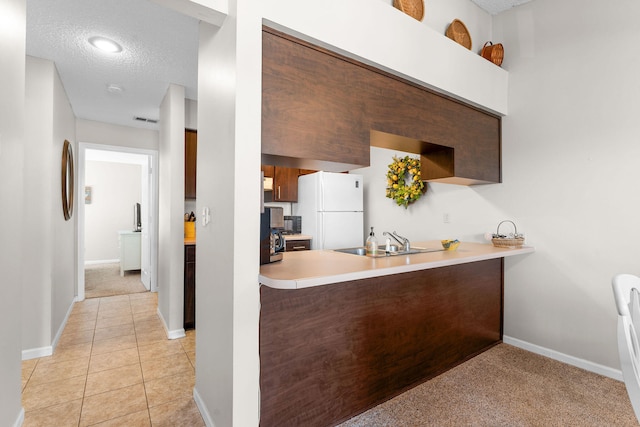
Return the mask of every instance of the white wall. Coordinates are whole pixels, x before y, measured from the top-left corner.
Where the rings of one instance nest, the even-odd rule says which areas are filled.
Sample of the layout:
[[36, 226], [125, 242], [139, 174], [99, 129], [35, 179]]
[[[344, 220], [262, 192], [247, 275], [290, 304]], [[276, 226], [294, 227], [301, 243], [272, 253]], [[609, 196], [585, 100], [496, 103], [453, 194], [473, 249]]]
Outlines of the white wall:
[[[41, 356], [50, 352], [59, 334], [74, 299], [76, 286], [76, 260], [77, 256], [76, 239], [77, 215], [73, 215], [69, 221], [65, 221], [62, 211], [60, 166], [64, 141], [69, 139], [77, 156], [77, 145], [75, 141], [75, 118], [67, 97], [54, 65], [51, 61], [28, 57], [26, 65], [26, 110], [30, 117], [38, 117], [25, 128], [25, 157], [34, 160], [25, 164], [25, 188], [32, 192], [25, 200], [24, 216], [28, 224], [33, 224], [33, 228], [29, 228], [24, 231], [27, 240], [34, 243], [33, 251], [25, 252], [24, 275], [23, 316], [22, 320], [23, 350], [25, 357]], [[75, 187], [74, 212], [77, 212], [77, 185]]]
[[158, 135], [158, 131], [117, 125], [82, 119], [77, 119], [76, 124], [76, 133], [78, 142], [118, 146], [151, 150], [159, 150]]
[[[470, 0], [429, 0], [425, 2], [425, 12], [422, 23], [440, 34], [445, 34], [448, 27], [454, 19], [458, 19], [462, 21], [469, 31], [472, 42], [471, 51], [479, 54], [485, 41], [491, 41], [492, 29], [492, 16], [480, 8]], [[373, 1], [381, 1], [389, 5], [393, 5], [393, 0], [370, 0]]]
[[[48, 184], [52, 187], [53, 201], [53, 220], [52, 227], [53, 231], [52, 286], [52, 319], [51, 332], [56, 342], [62, 331], [63, 324], [73, 303], [77, 287], [77, 226], [78, 220], [77, 210], [79, 195], [76, 177], [75, 182], [74, 213], [70, 220], [65, 221], [62, 212], [61, 201], [54, 196], [60, 193], [61, 179], [60, 172], [57, 167], [57, 153], [61, 156], [64, 140], [68, 140], [72, 143], [74, 156], [74, 174], [77, 178], [77, 160], [78, 146], [75, 131], [75, 117], [69, 101], [56, 69], [50, 78], [53, 80], [53, 101], [51, 108], [53, 115], [52, 141], [53, 149], [53, 169], [48, 177], [43, 177], [43, 184]], [[37, 210], [41, 206], [39, 201], [26, 198], [27, 209]]]
[[26, 0], [5, 0], [0, 3], [0, 67], [2, 74], [0, 81], [0, 169], [0, 202], [3, 207], [0, 212], [0, 326], [0, 393], [0, 419], [2, 423], [11, 426], [18, 426], [22, 424], [23, 414], [21, 407], [20, 385], [21, 367], [21, 304], [23, 279], [22, 275], [23, 255], [29, 250], [29, 246], [22, 237], [23, 228], [26, 224], [21, 216], [15, 216], [15, 209], [24, 209], [24, 165], [25, 75]]
[[197, 130], [198, 127], [197, 122], [197, 101], [188, 99], [185, 99], [185, 129]]
[[503, 183], [489, 196], [522, 224], [536, 248], [535, 256], [506, 262], [505, 295], [505, 334], [533, 344], [608, 367], [619, 368], [616, 339], [616, 312], [610, 282], [614, 274], [623, 272], [640, 274], [640, 251], [636, 243], [640, 235], [637, 212], [640, 208], [640, 193], [636, 190], [640, 177], [639, 113], [640, 109], [640, 60], [636, 43], [640, 36], [636, 18], [640, 13], [640, 2], [629, 0], [592, 2], [537, 0], [495, 17], [494, 33], [505, 45], [505, 68], [509, 70], [509, 94], [510, 114], [503, 121]]
[[[234, 187], [225, 184], [234, 182], [225, 177], [233, 176], [234, 170], [233, 158], [235, 138], [233, 119], [235, 104], [233, 86], [226, 88], [225, 72], [235, 75], [234, 48], [236, 41], [235, 26], [229, 23], [218, 30], [206, 23], [200, 23], [199, 70], [198, 89], [199, 93], [198, 112], [199, 117], [197, 171], [197, 201], [198, 213], [205, 207], [211, 208], [212, 222], [209, 226], [200, 226], [201, 217], [198, 215], [196, 265], [196, 322], [198, 330], [196, 337], [196, 380], [194, 395], [203, 416], [217, 425], [233, 425], [234, 387], [233, 321], [234, 267], [233, 249], [234, 245], [233, 214]], [[256, 413], [255, 401], [241, 402], [247, 410]], [[219, 242], [224, 242], [224, 250], [214, 242], [217, 235]], [[220, 206], [224, 199], [226, 207]], [[228, 121], [233, 125], [222, 125]]]
[[196, 320], [198, 327], [197, 342], [195, 398], [204, 416], [213, 425], [255, 426], [259, 424], [259, 368], [258, 345], [259, 295], [258, 277], [259, 269], [259, 235], [261, 76], [261, 22], [259, 12], [263, 6], [260, 0], [242, 1], [230, 0], [229, 16], [220, 30], [202, 22], [200, 30], [199, 70], [197, 199], [198, 213], [206, 206], [211, 209], [212, 223], [204, 228], [198, 223]]
[[90, 204], [85, 204], [85, 262], [110, 260], [119, 259], [118, 230], [133, 230], [133, 206], [137, 203], [141, 203], [141, 181], [142, 169], [141, 165], [88, 160], [85, 164], [85, 185], [92, 187], [92, 200]]
[[[394, 150], [371, 147], [370, 167], [353, 170], [353, 173], [363, 174], [364, 180], [364, 223], [363, 238], [373, 226], [380, 244], [386, 240], [382, 235], [382, 231], [396, 231], [401, 235], [414, 241], [450, 239], [484, 242], [484, 233], [493, 231], [498, 223], [505, 215], [495, 203], [483, 197], [482, 193], [490, 188], [502, 184], [493, 184], [485, 186], [465, 186], [437, 183], [428, 183], [426, 192], [419, 200], [408, 207], [397, 206], [393, 200], [386, 197], [386, 174], [394, 156], [403, 157], [407, 155], [419, 159], [419, 155]], [[445, 213], [448, 217], [449, 223], [444, 222]]]
[[[60, 203], [60, 188], [56, 189], [50, 180], [54, 170], [61, 166], [53, 161], [53, 147], [51, 130], [53, 126], [53, 75], [55, 68], [51, 61], [31, 57], [27, 57], [26, 70], [25, 108], [29, 117], [38, 117], [34, 124], [25, 128], [24, 148], [29, 161], [24, 164], [25, 180], [25, 191], [31, 200], [40, 203], [40, 208], [25, 210], [24, 219], [29, 226], [23, 231], [26, 241], [39, 242], [25, 256], [23, 279], [24, 280], [22, 304], [24, 316], [22, 327], [22, 341], [23, 349], [33, 349], [51, 346], [52, 342], [51, 330], [53, 241], [52, 229], [54, 218], [62, 212], [54, 211], [54, 200]], [[54, 181], [59, 184], [60, 176]]]
[[183, 320], [184, 282], [184, 230], [183, 226], [184, 216], [184, 146], [185, 108], [184, 87], [170, 84], [160, 107], [159, 156], [159, 209], [158, 224], [159, 228], [158, 253], [158, 310], [165, 324], [170, 338], [184, 337]]

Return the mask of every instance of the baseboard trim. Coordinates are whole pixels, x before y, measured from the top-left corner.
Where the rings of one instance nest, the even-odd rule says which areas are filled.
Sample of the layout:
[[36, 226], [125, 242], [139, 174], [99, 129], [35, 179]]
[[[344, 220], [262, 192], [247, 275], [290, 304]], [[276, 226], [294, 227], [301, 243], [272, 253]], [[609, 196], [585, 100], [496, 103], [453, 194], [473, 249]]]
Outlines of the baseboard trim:
[[197, 407], [207, 427], [215, 427], [215, 424], [212, 419], [205, 405], [196, 388], [194, 386], [193, 393], [193, 397]]
[[70, 305], [62, 322], [55, 336], [52, 345], [54, 351], [56, 348], [62, 334], [67, 323], [74, 306], [77, 300], [77, 297], [74, 297], [74, 299]]
[[502, 342], [552, 359], [598, 374], [620, 381], [623, 381], [623, 376], [621, 371], [583, 359], [572, 356], [550, 349], [505, 335]]
[[167, 331], [167, 335], [168, 339], [175, 339], [182, 338], [186, 336], [186, 334], [185, 330], [181, 328], [181, 329], [169, 331]]
[[172, 340], [185, 337], [186, 335], [184, 328], [182, 328], [174, 330], [169, 330], [169, 329], [165, 320], [159, 308], [157, 310], [157, 314], [159, 317], [165, 330], [168, 339]]
[[22, 361], [43, 357], [50, 356], [53, 354], [53, 346], [46, 346], [44, 347], [22, 350]]
[[85, 261], [84, 264], [85, 266], [88, 265], [110, 264], [113, 263], [118, 263], [121, 261], [118, 259], [112, 259], [110, 260], [99, 260]]
[[25, 411], [23, 407], [21, 407], [20, 414], [19, 412], [18, 417], [15, 422], [14, 421], [13, 427], [21, 427], [24, 423]]
[[28, 360], [42, 357], [51, 356], [56, 348], [61, 336], [63, 332], [69, 317], [73, 309], [74, 305], [78, 300], [76, 296], [72, 303], [69, 307], [65, 316], [50, 346], [48, 346], [37, 348], [22, 350], [22, 360]]

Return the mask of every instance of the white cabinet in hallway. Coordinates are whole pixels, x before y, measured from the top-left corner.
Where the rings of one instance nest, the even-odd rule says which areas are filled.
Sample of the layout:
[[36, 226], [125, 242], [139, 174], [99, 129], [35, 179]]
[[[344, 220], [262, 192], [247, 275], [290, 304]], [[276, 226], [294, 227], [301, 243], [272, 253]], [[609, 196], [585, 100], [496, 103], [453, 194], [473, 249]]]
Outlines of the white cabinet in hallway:
[[120, 275], [124, 277], [124, 272], [130, 270], [141, 270], [141, 233], [132, 231], [119, 231], [119, 243], [120, 265]]

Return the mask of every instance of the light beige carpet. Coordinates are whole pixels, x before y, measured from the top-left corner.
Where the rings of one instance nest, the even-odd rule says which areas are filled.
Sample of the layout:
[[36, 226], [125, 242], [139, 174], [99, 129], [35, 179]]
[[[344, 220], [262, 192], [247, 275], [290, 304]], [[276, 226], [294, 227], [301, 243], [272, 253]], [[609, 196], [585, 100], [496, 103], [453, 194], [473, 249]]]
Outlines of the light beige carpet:
[[465, 426], [595, 426], [638, 426], [624, 383], [605, 377], [505, 344], [500, 344], [461, 365], [386, 402], [340, 425], [340, 427], [364, 427]]
[[119, 263], [89, 265], [85, 266], [85, 298], [95, 298], [118, 295], [146, 292], [147, 291], [140, 279], [140, 271], [128, 271], [124, 273], [124, 277], [120, 276], [120, 270]]

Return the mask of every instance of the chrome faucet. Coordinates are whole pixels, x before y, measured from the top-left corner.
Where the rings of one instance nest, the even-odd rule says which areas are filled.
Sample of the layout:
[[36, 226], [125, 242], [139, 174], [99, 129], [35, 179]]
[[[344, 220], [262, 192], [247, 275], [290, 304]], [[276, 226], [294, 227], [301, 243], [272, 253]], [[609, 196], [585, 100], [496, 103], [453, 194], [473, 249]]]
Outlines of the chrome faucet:
[[405, 252], [409, 252], [410, 250], [410, 240], [397, 234], [396, 230], [392, 233], [391, 233], [384, 231], [383, 234], [384, 236], [388, 236], [393, 238], [398, 243], [403, 246]]

